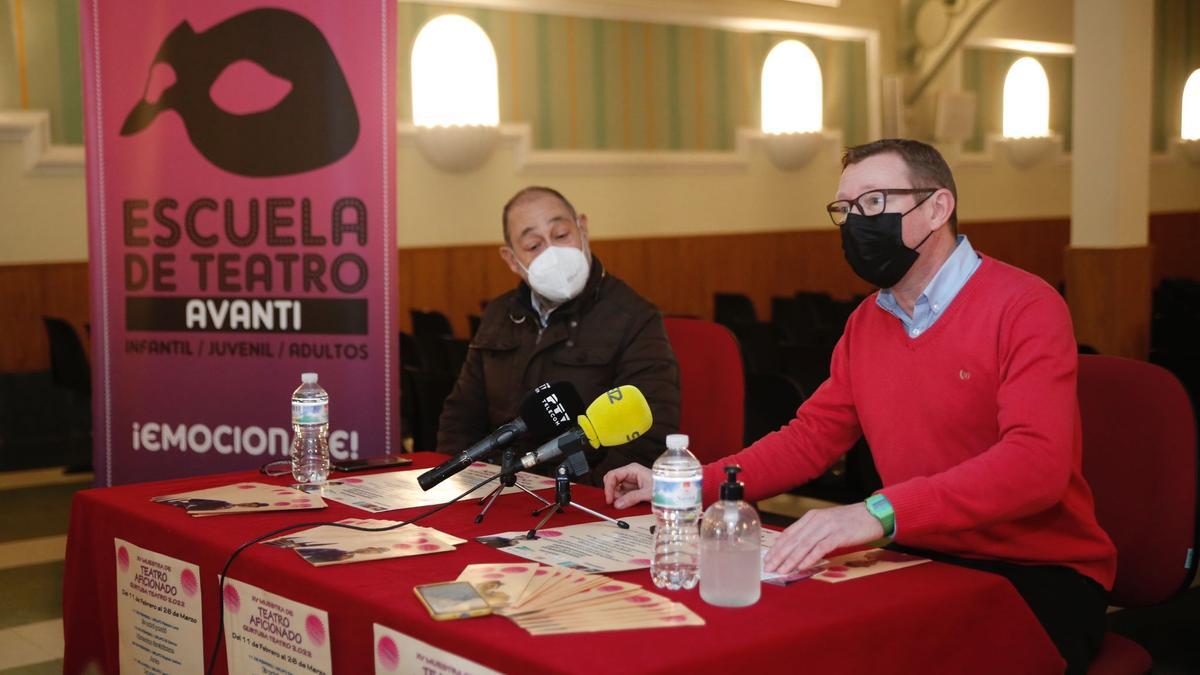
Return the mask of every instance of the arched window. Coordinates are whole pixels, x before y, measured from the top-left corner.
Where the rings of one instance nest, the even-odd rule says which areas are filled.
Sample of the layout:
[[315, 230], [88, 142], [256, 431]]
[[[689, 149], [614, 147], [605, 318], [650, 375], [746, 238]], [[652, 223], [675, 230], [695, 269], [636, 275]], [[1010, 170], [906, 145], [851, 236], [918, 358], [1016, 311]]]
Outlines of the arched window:
[[413, 45], [411, 64], [412, 74], [413, 123], [423, 127], [480, 125], [494, 126], [499, 124], [497, 61], [492, 44], [486, 34], [476, 23], [465, 17], [456, 15], [443, 15], [428, 22], [420, 31]]
[[1039, 62], [1032, 57], [1026, 56], [1018, 59], [1009, 69], [1005, 79], [1003, 93], [1003, 136], [1009, 138], [1034, 137], [1050, 137], [1049, 120], [1049, 85], [1045, 71]]
[[816, 132], [822, 129], [823, 100], [821, 71], [815, 56], [809, 47], [796, 40], [785, 40], [776, 45], [768, 54], [763, 64], [761, 85], [762, 131], [769, 134]]
[[1185, 85], [1182, 99], [1181, 134], [1182, 140], [1200, 140], [1200, 69], [1196, 69], [1189, 77]]

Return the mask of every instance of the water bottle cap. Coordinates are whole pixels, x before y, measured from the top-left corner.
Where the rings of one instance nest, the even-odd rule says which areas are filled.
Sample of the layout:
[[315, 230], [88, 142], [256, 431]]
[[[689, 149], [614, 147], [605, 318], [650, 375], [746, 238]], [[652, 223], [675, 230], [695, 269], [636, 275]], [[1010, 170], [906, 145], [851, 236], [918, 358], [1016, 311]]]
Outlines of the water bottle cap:
[[688, 448], [689, 438], [686, 434], [671, 434], [666, 437], [666, 445], [669, 450], [684, 450]]
[[301, 377], [302, 383], [309, 384], [318, 383], [318, 374], [314, 372], [305, 372], [307, 373], [302, 373]]

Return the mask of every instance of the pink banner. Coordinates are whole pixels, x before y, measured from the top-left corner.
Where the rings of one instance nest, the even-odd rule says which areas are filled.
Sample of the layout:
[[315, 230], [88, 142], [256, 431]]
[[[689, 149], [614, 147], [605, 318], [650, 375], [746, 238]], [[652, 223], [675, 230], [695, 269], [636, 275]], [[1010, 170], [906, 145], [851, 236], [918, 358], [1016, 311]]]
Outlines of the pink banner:
[[249, 468], [289, 456], [291, 394], [304, 371], [315, 371], [330, 394], [331, 451], [335, 459], [379, 455], [398, 448], [394, 209], [395, 189], [395, 0], [344, 2], [313, 0], [166, 2], [82, 0], [94, 380], [94, 461], [99, 485], [115, 484]]

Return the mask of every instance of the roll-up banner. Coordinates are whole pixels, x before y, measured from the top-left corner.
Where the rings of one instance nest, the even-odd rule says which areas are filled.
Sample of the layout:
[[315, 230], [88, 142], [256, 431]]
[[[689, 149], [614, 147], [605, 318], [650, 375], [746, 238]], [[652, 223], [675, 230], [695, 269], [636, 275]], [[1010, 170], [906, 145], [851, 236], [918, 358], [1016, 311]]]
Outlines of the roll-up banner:
[[303, 372], [316, 371], [330, 396], [330, 447], [335, 459], [379, 455], [399, 449], [395, 285], [395, 0], [145, 2], [141, 0], [81, 0], [81, 27], [84, 65], [94, 388], [94, 461], [98, 484], [107, 485], [251, 468], [288, 456], [291, 438], [290, 397]]

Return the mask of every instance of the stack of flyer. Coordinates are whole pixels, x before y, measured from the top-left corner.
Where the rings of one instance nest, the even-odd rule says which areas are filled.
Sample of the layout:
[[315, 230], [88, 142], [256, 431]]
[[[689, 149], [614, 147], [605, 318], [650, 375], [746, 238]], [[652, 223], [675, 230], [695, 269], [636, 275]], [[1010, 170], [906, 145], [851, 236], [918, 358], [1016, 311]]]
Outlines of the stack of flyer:
[[324, 501], [319, 495], [312, 495], [290, 487], [251, 482], [245, 482], [224, 486], [155, 497], [152, 501], [182, 508], [189, 514], [195, 516], [206, 516], [288, 510], [318, 509], [327, 507]]
[[264, 544], [294, 550], [299, 556], [315, 566], [321, 566], [438, 553], [454, 550], [457, 545], [467, 541], [434, 529], [412, 525], [397, 527], [401, 522], [388, 520], [349, 518], [337, 522], [337, 524], [373, 529], [378, 531], [365, 531], [330, 525], [324, 525], [268, 540]]
[[637, 584], [615, 580], [602, 575], [534, 563], [495, 563], [468, 565], [457, 580], [474, 584], [496, 613], [506, 617], [533, 635], [542, 635], [704, 625], [704, 620], [683, 604], [646, 590]]

